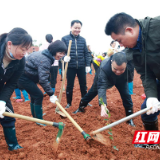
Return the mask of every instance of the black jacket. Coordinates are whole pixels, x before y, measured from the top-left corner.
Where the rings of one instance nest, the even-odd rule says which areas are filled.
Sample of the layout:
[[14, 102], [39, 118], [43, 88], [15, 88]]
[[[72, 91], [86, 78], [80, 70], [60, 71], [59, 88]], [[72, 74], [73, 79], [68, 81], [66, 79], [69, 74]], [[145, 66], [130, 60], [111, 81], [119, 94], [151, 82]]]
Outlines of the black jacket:
[[3, 42], [1, 42], [0, 45], [0, 100], [7, 102], [10, 98], [14, 90], [17, 86], [17, 82], [22, 73], [24, 69], [25, 63], [25, 57], [20, 60], [12, 60], [5, 70], [4, 70], [2, 66], [3, 60], [3, 59], [5, 52], [6, 44]]
[[[104, 103], [107, 104], [106, 99], [106, 90], [114, 86], [115, 85], [123, 83], [126, 83], [127, 86], [127, 82], [129, 78], [131, 81], [131, 77], [128, 76], [132, 75], [130, 73], [130, 71], [128, 67], [128, 63], [126, 69], [124, 73], [118, 76], [113, 72], [112, 71], [111, 66], [111, 62], [112, 56], [109, 58], [107, 58], [102, 61], [99, 70], [98, 68], [98, 72], [95, 74], [98, 74], [97, 78], [98, 78], [97, 86], [98, 90], [98, 95], [99, 99], [102, 98]], [[129, 92], [128, 93], [129, 95]]]
[[48, 82], [48, 78], [50, 74], [50, 68], [51, 66], [54, 62], [54, 58], [48, 50], [48, 49], [45, 50], [31, 53], [30, 55], [26, 57], [26, 64], [24, 74], [33, 81], [33, 82], [38, 83], [42, 86], [45, 92], [50, 96], [52, 96], [54, 94], [52, 89]]
[[146, 97], [158, 97], [157, 88], [156, 78], [160, 80], [160, 28], [160, 16], [152, 18], [148, 17], [142, 20], [137, 20], [137, 22], [141, 28], [142, 44], [142, 52], [138, 51], [140, 50], [127, 49], [125, 50], [128, 60], [133, 60], [135, 68], [137, 71], [141, 76], [141, 80], [142, 80], [145, 91]]
[[86, 66], [90, 66], [90, 62], [91, 60], [90, 55], [87, 48], [86, 44], [86, 40], [82, 37], [79, 35], [76, 37], [74, 36], [70, 33], [69, 35], [62, 37], [62, 41], [66, 44], [67, 48], [69, 44], [69, 40], [72, 40], [72, 43], [70, 53], [71, 60], [70, 61], [68, 64], [68, 68], [77, 68], [75, 69], [81, 68]]

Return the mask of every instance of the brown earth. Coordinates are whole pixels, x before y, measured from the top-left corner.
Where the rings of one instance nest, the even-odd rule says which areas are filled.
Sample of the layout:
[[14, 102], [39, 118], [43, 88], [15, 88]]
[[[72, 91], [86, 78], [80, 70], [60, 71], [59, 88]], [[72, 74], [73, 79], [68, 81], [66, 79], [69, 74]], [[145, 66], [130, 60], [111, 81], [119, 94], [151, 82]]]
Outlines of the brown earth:
[[[130, 160], [144, 160], [149, 159], [151, 160], [160, 159], [160, 153], [158, 149], [153, 150], [149, 150], [137, 148], [134, 148], [132, 141], [135, 130], [143, 130], [143, 128], [140, 116], [135, 118], [134, 121], [137, 127], [132, 127], [126, 124], [127, 123], [122, 123], [112, 128], [113, 140], [109, 139], [108, 129], [100, 133], [106, 137], [107, 141], [107, 146], [103, 145], [95, 140], [86, 141], [78, 130], [73, 125], [68, 118], [62, 118], [57, 114], [55, 114], [55, 105], [49, 102], [49, 96], [45, 96], [43, 103], [43, 109], [46, 114], [43, 119], [55, 122], [63, 122], [66, 124], [57, 152], [55, 152], [54, 144], [58, 130], [57, 128], [51, 126], [47, 126], [43, 127], [37, 125], [33, 122], [17, 119], [16, 123], [16, 127], [18, 142], [24, 148], [18, 151], [8, 151], [6, 142], [5, 141], [2, 129], [2, 126], [0, 129], [0, 160], [17, 160], [21, 159], [30, 160], [86, 160]], [[72, 106], [71, 108], [67, 109], [67, 111], [73, 118], [82, 128], [88, 134], [92, 131], [96, 130], [106, 125], [106, 121], [100, 115], [100, 108], [98, 105], [97, 96], [91, 103], [92, 107], [88, 106], [85, 113], [79, 113], [75, 115], [72, 114], [78, 107], [81, 96], [77, 78], [76, 77], [75, 83]], [[107, 91], [108, 101], [108, 108], [111, 114], [110, 120], [110, 124], [111, 123], [125, 117], [125, 113], [119, 93], [115, 87], [114, 87]], [[143, 101], [141, 96], [144, 92], [139, 76], [135, 71], [134, 84], [134, 93], [137, 94], [132, 96], [134, 107], [134, 112], [140, 111], [140, 107]], [[22, 114], [22, 115], [31, 116], [29, 102], [23, 102], [17, 103], [12, 98], [12, 104], [13, 104], [15, 113]], [[58, 75], [55, 95], [59, 95], [60, 88], [61, 86], [60, 75]], [[93, 81], [94, 75], [87, 74], [87, 80], [88, 90], [91, 86]], [[61, 104], [64, 108], [66, 104], [66, 97], [64, 92]], [[113, 148], [113, 146], [117, 146], [118, 151]], [[14, 92], [12, 96], [15, 96]]]

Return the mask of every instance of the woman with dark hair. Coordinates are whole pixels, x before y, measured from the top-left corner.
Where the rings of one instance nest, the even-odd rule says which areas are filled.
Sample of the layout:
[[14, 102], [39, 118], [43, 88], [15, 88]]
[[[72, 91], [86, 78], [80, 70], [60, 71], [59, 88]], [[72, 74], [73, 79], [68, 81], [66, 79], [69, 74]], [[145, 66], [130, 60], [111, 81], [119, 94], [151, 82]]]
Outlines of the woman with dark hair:
[[17, 85], [17, 82], [24, 69], [25, 63], [25, 59], [24, 57], [27, 51], [30, 47], [32, 43], [32, 39], [31, 37], [24, 29], [20, 28], [13, 28], [7, 35], [7, 33], [0, 35], [0, 122], [3, 128], [5, 139], [8, 145], [8, 149], [11, 150], [16, 150], [22, 148], [18, 143], [17, 141], [15, 127], [15, 118], [14, 118], [3, 116], [4, 111], [10, 112], [14, 112], [13, 109], [10, 99], [11, 96], [13, 92]]
[[[26, 64], [24, 72], [20, 78], [18, 82], [19, 86], [21, 86], [23, 88], [30, 94], [31, 100], [30, 106], [31, 110], [32, 116], [36, 118], [43, 119], [42, 103], [43, 99], [43, 94], [42, 92], [37, 85], [37, 83], [39, 83], [47, 94], [50, 96], [50, 101], [54, 103], [55, 101], [53, 100], [57, 100], [56, 96], [54, 96], [54, 93], [49, 83], [48, 84], [48, 80], [50, 73], [50, 68], [52, 64], [53, 64], [55, 59], [58, 60], [64, 56], [67, 49], [66, 45], [61, 41], [59, 40], [56, 41], [51, 43], [46, 50], [35, 52], [26, 57]], [[65, 62], [69, 62], [70, 58], [71, 57], [65, 56], [64, 59]], [[41, 125], [45, 126], [43, 124], [38, 123], [36, 124]]]

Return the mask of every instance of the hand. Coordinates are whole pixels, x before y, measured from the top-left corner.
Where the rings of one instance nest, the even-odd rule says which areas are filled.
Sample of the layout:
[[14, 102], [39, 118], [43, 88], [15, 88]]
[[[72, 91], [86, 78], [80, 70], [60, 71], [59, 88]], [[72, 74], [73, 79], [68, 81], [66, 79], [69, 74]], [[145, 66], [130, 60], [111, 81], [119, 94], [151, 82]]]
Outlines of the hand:
[[151, 97], [147, 99], [146, 104], [147, 108], [151, 108], [152, 106], [152, 109], [148, 110], [146, 114], [148, 115], [153, 114], [158, 111], [158, 102], [159, 102], [157, 98], [153, 97]]
[[0, 118], [4, 118], [3, 113], [4, 113], [6, 109], [5, 104], [6, 106], [6, 102], [2, 101], [0, 101]]
[[52, 95], [51, 97], [50, 95], [50, 100], [53, 104], [54, 103], [57, 101], [58, 101], [58, 100], [57, 96]]
[[101, 105], [101, 116], [104, 117], [108, 117], [108, 113], [106, 112], [110, 112], [109, 111], [106, 106], [107, 105]]
[[89, 73], [91, 69], [88, 65], [85, 69], [87, 74], [88, 73]]
[[64, 58], [64, 62], [69, 62], [71, 58], [69, 57], [71, 56], [65, 56]]

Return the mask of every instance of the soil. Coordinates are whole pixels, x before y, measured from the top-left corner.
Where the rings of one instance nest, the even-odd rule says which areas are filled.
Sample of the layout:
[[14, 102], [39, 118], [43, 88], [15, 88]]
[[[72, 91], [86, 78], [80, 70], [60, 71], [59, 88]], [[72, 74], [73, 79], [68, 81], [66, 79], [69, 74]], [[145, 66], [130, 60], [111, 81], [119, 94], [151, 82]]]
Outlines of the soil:
[[[81, 133], [73, 125], [68, 118], [63, 118], [56, 114], [55, 113], [55, 109], [56, 105], [51, 103], [49, 100], [49, 96], [45, 96], [43, 103], [43, 110], [46, 115], [44, 115], [44, 119], [49, 121], [56, 122], [61, 122], [65, 123], [64, 131], [59, 144], [56, 152], [55, 147], [55, 141], [58, 131], [58, 129], [52, 126], [40, 126], [33, 122], [28, 121], [19, 119], [16, 120], [16, 129], [17, 137], [19, 144], [24, 148], [17, 151], [8, 151], [3, 132], [2, 127], [0, 127], [0, 160], [17, 160], [21, 159], [28, 160], [93, 160], [139, 160], [144, 160], [148, 159], [153, 160], [160, 159], [160, 154], [159, 149], [150, 150], [138, 148], [135, 148], [132, 142], [133, 137], [135, 130], [144, 130], [140, 116], [134, 118], [134, 122], [137, 127], [132, 127], [124, 122], [112, 128], [113, 140], [110, 139], [108, 134], [109, 130], [106, 130], [100, 133], [105, 137], [107, 141], [107, 145], [104, 145], [92, 139], [87, 141], [83, 137]], [[100, 108], [98, 104], [98, 97], [91, 101], [92, 106], [87, 106], [85, 113], [79, 113], [75, 115], [71, 113], [78, 108], [81, 97], [80, 90], [77, 77], [76, 76], [73, 95], [73, 100], [72, 105], [67, 111], [85, 132], [89, 134], [90, 132], [98, 129], [106, 125], [107, 121], [100, 116]], [[110, 123], [111, 123], [125, 117], [125, 113], [120, 96], [116, 88], [114, 87], [106, 91], [107, 93], [108, 109], [110, 110], [111, 116], [109, 119]], [[139, 75], [135, 71], [134, 82], [134, 93], [137, 94], [132, 96], [134, 112], [138, 112], [143, 101], [141, 97], [144, 91]], [[11, 98], [15, 113], [28, 116], [31, 116], [30, 106], [30, 102], [17, 102]], [[62, 81], [60, 81], [61, 77], [58, 73], [55, 95], [59, 96], [59, 93], [61, 86]], [[93, 81], [94, 76], [94, 72], [93, 75], [87, 74], [87, 81], [88, 89], [90, 89]], [[66, 96], [64, 92], [63, 94], [61, 104], [64, 108], [66, 105]], [[116, 145], [117, 150], [112, 147]], [[15, 96], [14, 92], [12, 96]]]

